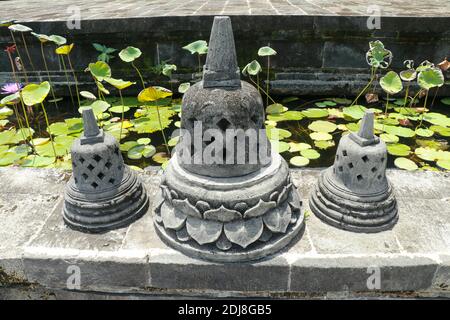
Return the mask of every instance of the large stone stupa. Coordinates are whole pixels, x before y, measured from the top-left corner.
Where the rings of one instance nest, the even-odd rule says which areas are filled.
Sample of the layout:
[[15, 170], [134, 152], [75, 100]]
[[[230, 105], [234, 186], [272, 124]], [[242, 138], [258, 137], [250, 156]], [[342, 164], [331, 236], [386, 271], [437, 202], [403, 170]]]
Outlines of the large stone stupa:
[[[240, 79], [230, 17], [221, 16], [214, 19], [202, 81], [192, 86], [183, 96], [181, 123], [181, 140], [163, 175], [155, 211], [155, 226], [161, 238], [170, 246], [190, 256], [224, 262], [242, 261], [262, 258], [283, 248], [296, 236], [303, 227], [304, 219], [297, 190], [291, 179], [287, 163], [276, 153], [272, 153], [264, 128], [264, 108], [262, 99], [257, 89]], [[257, 140], [245, 136], [249, 132], [258, 132]], [[221, 134], [211, 135], [211, 131]]]

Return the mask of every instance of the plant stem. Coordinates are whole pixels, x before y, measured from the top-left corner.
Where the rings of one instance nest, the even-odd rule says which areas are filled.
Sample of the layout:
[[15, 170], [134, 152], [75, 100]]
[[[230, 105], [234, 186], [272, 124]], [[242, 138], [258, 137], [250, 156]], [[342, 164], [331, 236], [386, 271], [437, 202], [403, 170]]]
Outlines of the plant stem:
[[75, 108], [75, 103], [73, 95], [70, 84], [69, 79], [69, 78], [65, 62], [64, 61], [64, 56], [60, 55], [58, 55], [59, 58], [62, 63], [66, 79], [66, 80], [70, 95], [73, 107]]
[[406, 108], [406, 104], [408, 99], [409, 89], [410, 83], [408, 80], [405, 92], [405, 95], [403, 108]]
[[267, 56], [267, 73], [266, 90], [266, 107], [269, 103], [269, 90], [270, 72], [270, 56]]
[[31, 56], [28, 49], [27, 43], [25, 39], [24, 33], [22, 32], [21, 34], [23, 42], [28, 59], [32, 68], [35, 73], [36, 71], [36, 70], [31, 58]]
[[141, 81], [142, 87], [144, 90], [145, 88], [145, 84], [141, 73], [137, 67], [135, 65], [133, 61], [132, 60], [131, 64], [138, 74], [139, 77]]
[[424, 115], [426, 112], [426, 108], [428, 96], [429, 91], [428, 89], [425, 96], [424, 105], [424, 111], [422, 112], [419, 125], [416, 128], [416, 130], [422, 126], [422, 122], [423, 122]]
[[[50, 126], [47, 115], [46, 110], [44, 106], [43, 102], [41, 102], [41, 106], [43, 110], [44, 115], [47, 127], [48, 131]], [[55, 160], [56, 161], [57, 156], [55, 148], [53, 139], [52, 134], [51, 132], [48, 132], [50, 137], [50, 139], [52, 146], [54, 152]]]
[[273, 103], [277, 103], [267, 94], [269, 93], [265, 92], [265, 90], [260, 87], [259, 82], [257, 84], [251, 77], [250, 75], [249, 77], [250, 81], [256, 86], [257, 86], [259, 92], [260, 89]]
[[27, 141], [27, 137], [25, 135], [23, 128], [23, 124], [21, 120], [18, 112], [17, 105], [15, 104], [13, 104], [13, 107], [19, 128], [20, 129], [21, 129], [22, 136], [24, 141]]
[[385, 109], [385, 117], [387, 117], [389, 102], [389, 93], [387, 93], [387, 99]]
[[[20, 52], [17, 45], [13, 32], [14, 31], [10, 31], [14, 45], [15, 45], [17, 54], [21, 62], [23, 61], [21, 57]], [[26, 69], [24, 64], [22, 62], [22, 66], [24, 74], [26, 84], [28, 84], [28, 77]]]
[[431, 103], [430, 107], [434, 106], [434, 104], [438, 91], [440, 87], [437, 87], [433, 98]]
[[44, 64], [45, 69], [48, 77], [48, 81], [50, 82], [50, 86], [53, 99], [55, 100], [54, 102], [56, 106], [57, 110], [58, 108], [58, 106], [52, 83], [50, 79], [50, 75], [48, 67], [45, 56], [44, 51], [43, 41], [42, 43], [41, 41], [41, 52]]
[[157, 104], [156, 106], [157, 112], [159, 124], [161, 129], [162, 134], [165, 145], [166, 146], [167, 154], [170, 155], [170, 152], [167, 141], [162, 124], [162, 123], [159, 110], [159, 106]]
[[197, 54], [198, 58], [198, 63], [199, 73], [201, 73], [201, 63], [200, 54]]
[[67, 54], [67, 58], [68, 58], [69, 65], [72, 71], [75, 83], [76, 90], [78, 103], [78, 106], [81, 107], [79, 92], [78, 87], [78, 83], [74, 68], [73, 67], [72, 62], [71, 64], [70, 54]]
[[124, 118], [124, 104], [123, 97], [121, 91], [122, 90], [117, 90], [119, 91], [119, 95], [121, 100], [122, 108], [121, 122], [119, 138], [119, 144], [121, 140], [123, 126]]
[[374, 69], [373, 66], [371, 70], [373, 70], [375, 71], [373, 72], [371, 71], [371, 77], [369, 82], [368, 83], [362, 90], [355, 99], [350, 106], [353, 106], [364, 92], [369, 88], [375, 78], [374, 74], [376, 73], [376, 68]]
[[24, 114], [25, 120], [29, 133], [30, 139], [30, 143], [34, 150], [34, 145], [32, 141], [32, 134], [31, 130], [27, 113], [24, 102], [23, 103], [23, 98], [21, 92], [20, 94], [20, 98], [22, 109]]

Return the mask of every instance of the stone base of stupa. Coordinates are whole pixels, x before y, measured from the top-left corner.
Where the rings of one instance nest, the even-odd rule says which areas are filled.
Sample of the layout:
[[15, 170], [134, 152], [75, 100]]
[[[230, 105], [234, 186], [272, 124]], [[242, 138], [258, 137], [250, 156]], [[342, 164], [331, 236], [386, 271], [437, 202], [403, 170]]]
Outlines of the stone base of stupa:
[[287, 164], [277, 153], [271, 163], [258, 171], [244, 176], [228, 178], [215, 178], [193, 174], [180, 167], [177, 156], [173, 157], [166, 169], [156, 202], [154, 222], [159, 235], [165, 243], [189, 256], [220, 262], [229, 262], [259, 259], [274, 253], [288, 245], [304, 226], [304, 218], [297, 190], [292, 182]]
[[333, 173], [333, 166], [322, 172], [317, 185], [311, 194], [310, 201], [310, 207], [313, 213], [324, 222], [341, 229], [357, 232], [372, 233], [386, 230], [391, 228], [398, 221], [398, 209], [391, 184], [388, 181], [386, 189], [380, 192], [371, 194], [360, 194], [352, 192], [343, 186], [338, 184], [332, 177]]
[[97, 233], [104, 232], [126, 226], [138, 219], [148, 210], [149, 204], [149, 200], [145, 188], [139, 178], [129, 167], [125, 166], [121, 184], [103, 192], [94, 193], [80, 192], [75, 183], [73, 175], [67, 184], [65, 192], [65, 199], [63, 209], [63, 217], [65, 222], [70, 228], [84, 232], [93, 233]]

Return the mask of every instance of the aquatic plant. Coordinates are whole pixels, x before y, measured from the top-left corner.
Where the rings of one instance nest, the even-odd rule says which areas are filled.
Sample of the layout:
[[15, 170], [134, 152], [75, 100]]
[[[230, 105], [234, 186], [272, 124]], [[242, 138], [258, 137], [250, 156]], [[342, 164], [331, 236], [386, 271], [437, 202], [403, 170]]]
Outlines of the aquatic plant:
[[130, 63], [137, 73], [140, 79], [142, 87], [142, 89], [145, 89], [145, 83], [142, 75], [140, 71], [134, 63], [134, 61], [140, 57], [142, 53], [140, 49], [135, 47], [129, 46], [124, 49], [120, 51], [119, 56], [121, 60], [125, 62]]
[[99, 56], [97, 58], [98, 61], [102, 61], [108, 63], [109, 63], [110, 59], [114, 58], [115, 57], [111, 54], [117, 51], [117, 49], [108, 47], [107, 46], [96, 43], [92, 43], [93, 47], [99, 52], [100, 52]]
[[188, 51], [192, 54], [197, 54], [198, 62], [198, 72], [201, 73], [202, 71], [201, 56], [206, 54], [208, 51], [208, 43], [204, 40], [198, 40], [181, 47], [184, 49]]

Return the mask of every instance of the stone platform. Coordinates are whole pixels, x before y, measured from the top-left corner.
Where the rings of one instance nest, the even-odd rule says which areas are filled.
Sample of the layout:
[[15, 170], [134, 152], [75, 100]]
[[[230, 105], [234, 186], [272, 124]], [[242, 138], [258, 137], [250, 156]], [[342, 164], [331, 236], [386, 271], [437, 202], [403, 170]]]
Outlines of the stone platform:
[[[1, 188], [0, 204], [0, 297], [12, 298], [25, 296], [61, 298], [74, 297], [87, 298], [91, 297], [116, 298], [132, 297], [145, 298], [190, 296], [213, 297], [382, 297], [390, 296], [401, 297], [450, 297], [450, 178], [448, 174], [427, 172], [409, 173], [405, 171], [389, 170], [387, 174], [395, 189], [399, 207], [399, 222], [390, 230], [373, 234], [360, 234], [339, 230], [325, 224], [307, 212], [306, 225], [301, 239], [279, 254], [258, 262], [222, 264], [192, 259], [169, 248], [161, 242], [154, 230], [151, 211], [129, 227], [98, 235], [79, 233], [64, 226], [60, 211], [63, 187], [69, 175], [56, 170], [36, 169], [1, 168], [0, 173]], [[292, 170], [292, 176], [302, 198], [305, 210], [309, 211], [307, 199], [319, 174], [319, 170]], [[140, 174], [151, 198], [155, 195], [160, 175], [154, 168]], [[80, 290], [67, 290], [67, 280], [70, 275], [69, 265], [79, 267], [81, 277]], [[379, 290], [367, 288], [367, 280], [379, 267], [380, 285]]]
[[[380, 10], [381, 21], [380, 29], [368, 29], [367, 20], [371, 13], [367, 0], [230, 0], [224, 1], [202, 0], [178, 1], [174, 0], [138, 1], [101, 0], [94, 2], [85, 0], [49, 2], [17, 0], [0, 2], [0, 20], [14, 19], [32, 28], [38, 33], [63, 35], [76, 45], [71, 55], [82, 89], [92, 90], [94, 86], [89, 76], [83, 71], [89, 63], [95, 61], [99, 53], [92, 47], [92, 43], [100, 43], [120, 50], [129, 45], [139, 47], [144, 54], [137, 63], [144, 71], [145, 78], [151, 83], [167, 81], [166, 77], [157, 77], [151, 73], [151, 67], [162, 61], [177, 65], [178, 69], [172, 78], [174, 87], [179, 83], [193, 79], [198, 66], [197, 57], [182, 49], [184, 45], [199, 39], [208, 40], [214, 15], [230, 15], [232, 20], [240, 69], [257, 57], [258, 48], [270, 44], [279, 54], [270, 60], [275, 80], [271, 82], [271, 91], [276, 94], [327, 95], [356, 95], [367, 82], [369, 70], [364, 57], [370, 41], [379, 39], [395, 54], [392, 67], [397, 70], [403, 69], [403, 60], [414, 59], [417, 64], [426, 59], [438, 64], [449, 54], [450, 36], [450, 4], [437, 0], [388, 1], [380, 0], [371, 1], [370, 6], [376, 5]], [[52, 79], [59, 92], [66, 94], [65, 76], [57, 60], [46, 47], [47, 57]], [[128, 79], [134, 75], [129, 66], [116, 57], [110, 61], [115, 77]], [[38, 41], [31, 36], [26, 36], [34, 62], [38, 70], [43, 70]], [[0, 83], [12, 80], [9, 62], [2, 49], [0, 55]], [[72, 5], [80, 10], [81, 29], [69, 30], [66, 22], [75, 12], [66, 10]], [[7, 28], [0, 28], [0, 46], [5, 47], [12, 42]], [[39, 81], [46, 78], [45, 72], [32, 73], [32, 80]], [[441, 87], [439, 95], [450, 95], [450, 87]], [[264, 69], [265, 59], [259, 58]], [[127, 93], [132, 94], [132, 88]]]

